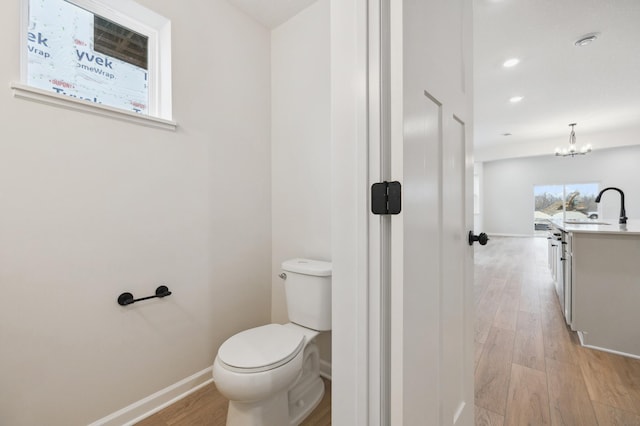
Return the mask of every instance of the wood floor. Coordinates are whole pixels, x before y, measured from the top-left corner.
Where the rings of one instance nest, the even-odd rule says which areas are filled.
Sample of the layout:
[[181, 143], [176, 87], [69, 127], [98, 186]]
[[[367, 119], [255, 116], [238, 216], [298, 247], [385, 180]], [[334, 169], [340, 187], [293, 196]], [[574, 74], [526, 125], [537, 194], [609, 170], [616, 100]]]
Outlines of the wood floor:
[[[476, 246], [475, 289], [476, 314], [475, 351], [475, 383], [476, 426], [554, 425], [599, 426], [640, 426], [640, 361], [584, 348], [579, 345], [577, 338], [565, 325], [547, 266], [546, 238], [504, 238], [494, 237], [486, 247]], [[137, 424], [143, 426], [224, 426], [226, 419], [227, 402], [212, 384]], [[319, 406], [302, 425], [326, 426], [331, 424], [331, 383], [326, 381], [327, 393]]]
[[[209, 384], [185, 398], [144, 420], [136, 424], [136, 426], [224, 426], [226, 422], [228, 401], [217, 391], [214, 384]], [[325, 394], [321, 402], [307, 419], [303, 422], [301, 426], [331, 426], [331, 382], [323, 378], [325, 385]]]
[[566, 327], [547, 265], [546, 238], [499, 238], [495, 237], [486, 247], [476, 247], [475, 288], [476, 314], [475, 355], [476, 364], [475, 383], [476, 425], [601, 425], [640, 425], [640, 361], [581, 347], [576, 334]]

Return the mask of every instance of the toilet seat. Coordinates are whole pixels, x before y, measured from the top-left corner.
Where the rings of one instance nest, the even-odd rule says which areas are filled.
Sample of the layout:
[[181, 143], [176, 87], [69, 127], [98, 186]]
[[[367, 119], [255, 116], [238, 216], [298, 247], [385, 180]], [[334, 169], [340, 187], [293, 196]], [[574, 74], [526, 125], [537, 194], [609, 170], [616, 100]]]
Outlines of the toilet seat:
[[305, 335], [296, 329], [278, 324], [271, 324], [243, 331], [229, 338], [223, 343], [218, 352], [218, 359], [224, 367], [232, 371], [242, 373], [253, 373], [271, 370], [279, 367], [291, 361], [305, 346]]

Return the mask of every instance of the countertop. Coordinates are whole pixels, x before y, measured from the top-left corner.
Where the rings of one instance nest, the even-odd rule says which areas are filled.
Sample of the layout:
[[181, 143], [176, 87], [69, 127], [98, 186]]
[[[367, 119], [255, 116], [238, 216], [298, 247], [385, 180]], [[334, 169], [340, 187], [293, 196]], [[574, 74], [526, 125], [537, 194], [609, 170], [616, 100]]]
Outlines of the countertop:
[[592, 220], [586, 219], [577, 222], [570, 220], [563, 221], [561, 220], [551, 220], [550, 222], [555, 226], [566, 232], [579, 233], [597, 233], [606, 234], [629, 235], [640, 235], [640, 219], [628, 219], [627, 224], [623, 225], [618, 224], [618, 218], [613, 219], [596, 219]]

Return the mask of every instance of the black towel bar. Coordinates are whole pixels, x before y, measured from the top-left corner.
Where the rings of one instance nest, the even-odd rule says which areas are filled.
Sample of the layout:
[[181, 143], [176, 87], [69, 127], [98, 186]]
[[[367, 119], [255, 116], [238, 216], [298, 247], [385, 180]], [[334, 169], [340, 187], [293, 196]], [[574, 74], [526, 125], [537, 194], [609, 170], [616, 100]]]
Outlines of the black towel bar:
[[127, 292], [123, 293], [118, 297], [117, 301], [119, 305], [124, 306], [132, 304], [136, 302], [150, 299], [155, 298], [162, 298], [171, 295], [172, 293], [167, 286], [161, 285], [156, 290], [155, 295], [145, 297], [137, 299], [134, 299], [134, 297], [131, 293]]

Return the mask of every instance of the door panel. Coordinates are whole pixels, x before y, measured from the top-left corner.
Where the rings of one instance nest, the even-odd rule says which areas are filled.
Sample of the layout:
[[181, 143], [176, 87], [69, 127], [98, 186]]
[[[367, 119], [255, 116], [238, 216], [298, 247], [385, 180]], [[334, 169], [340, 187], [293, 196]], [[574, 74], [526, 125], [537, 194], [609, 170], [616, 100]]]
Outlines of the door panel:
[[437, 285], [440, 272], [440, 190], [440, 163], [442, 140], [442, 119], [441, 104], [434, 98], [426, 94], [416, 97], [411, 106], [411, 117], [406, 126], [404, 150], [404, 227], [409, 231], [404, 233], [404, 268], [405, 284], [403, 300], [404, 331], [404, 360], [406, 381], [404, 385], [404, 425], [439, 424], [437, 387], [425, 387], [424, 382], [437, 383], [440, 360], [438, 344], [433, 344], [439, 340], [439, 297], [437, 293]]
[[451, 116], [448, 120], [450, 135], [448, 142], [443, 147], [443, 186], [442, 219], [443, 236], [442, 241], [443, 271], [440, 291], [442, 295], [441, 304], [442, 337], [441, 356], [443, 363], [441, 371], [441, 380], [443, 393], [443, 414], [446, 424], [456, 424], [467, 403], [465, 396], [469, 394], [464, 378], [469, 372], [465, 363], [464, 352], [470, 350], [465, 339], [465, 311], [460, 308], [465, 306], [465, 268], [461, 267], [465, 261], [465, 253], [468, 249], [466, 234], [467, 230], [465, 220], [465, 193], [465, 125], [457, 117]]
[[392, 401], [391, 425], [472, 425], [474, 420], [473, 381], [473, 318], [472, 281], [473, 249], [468, 245], [467, 234], [472, 225], [471, 98], [471, 0], [419, 1], [392, 1], [391, 45], [397, 54], [391, 64], [391, 123], [392, 178], [403, 181], [403, 209], [401, 215], [392, 219], [391, 267], [392, 273], [391, 339], [393, 344], [391, 370]]

